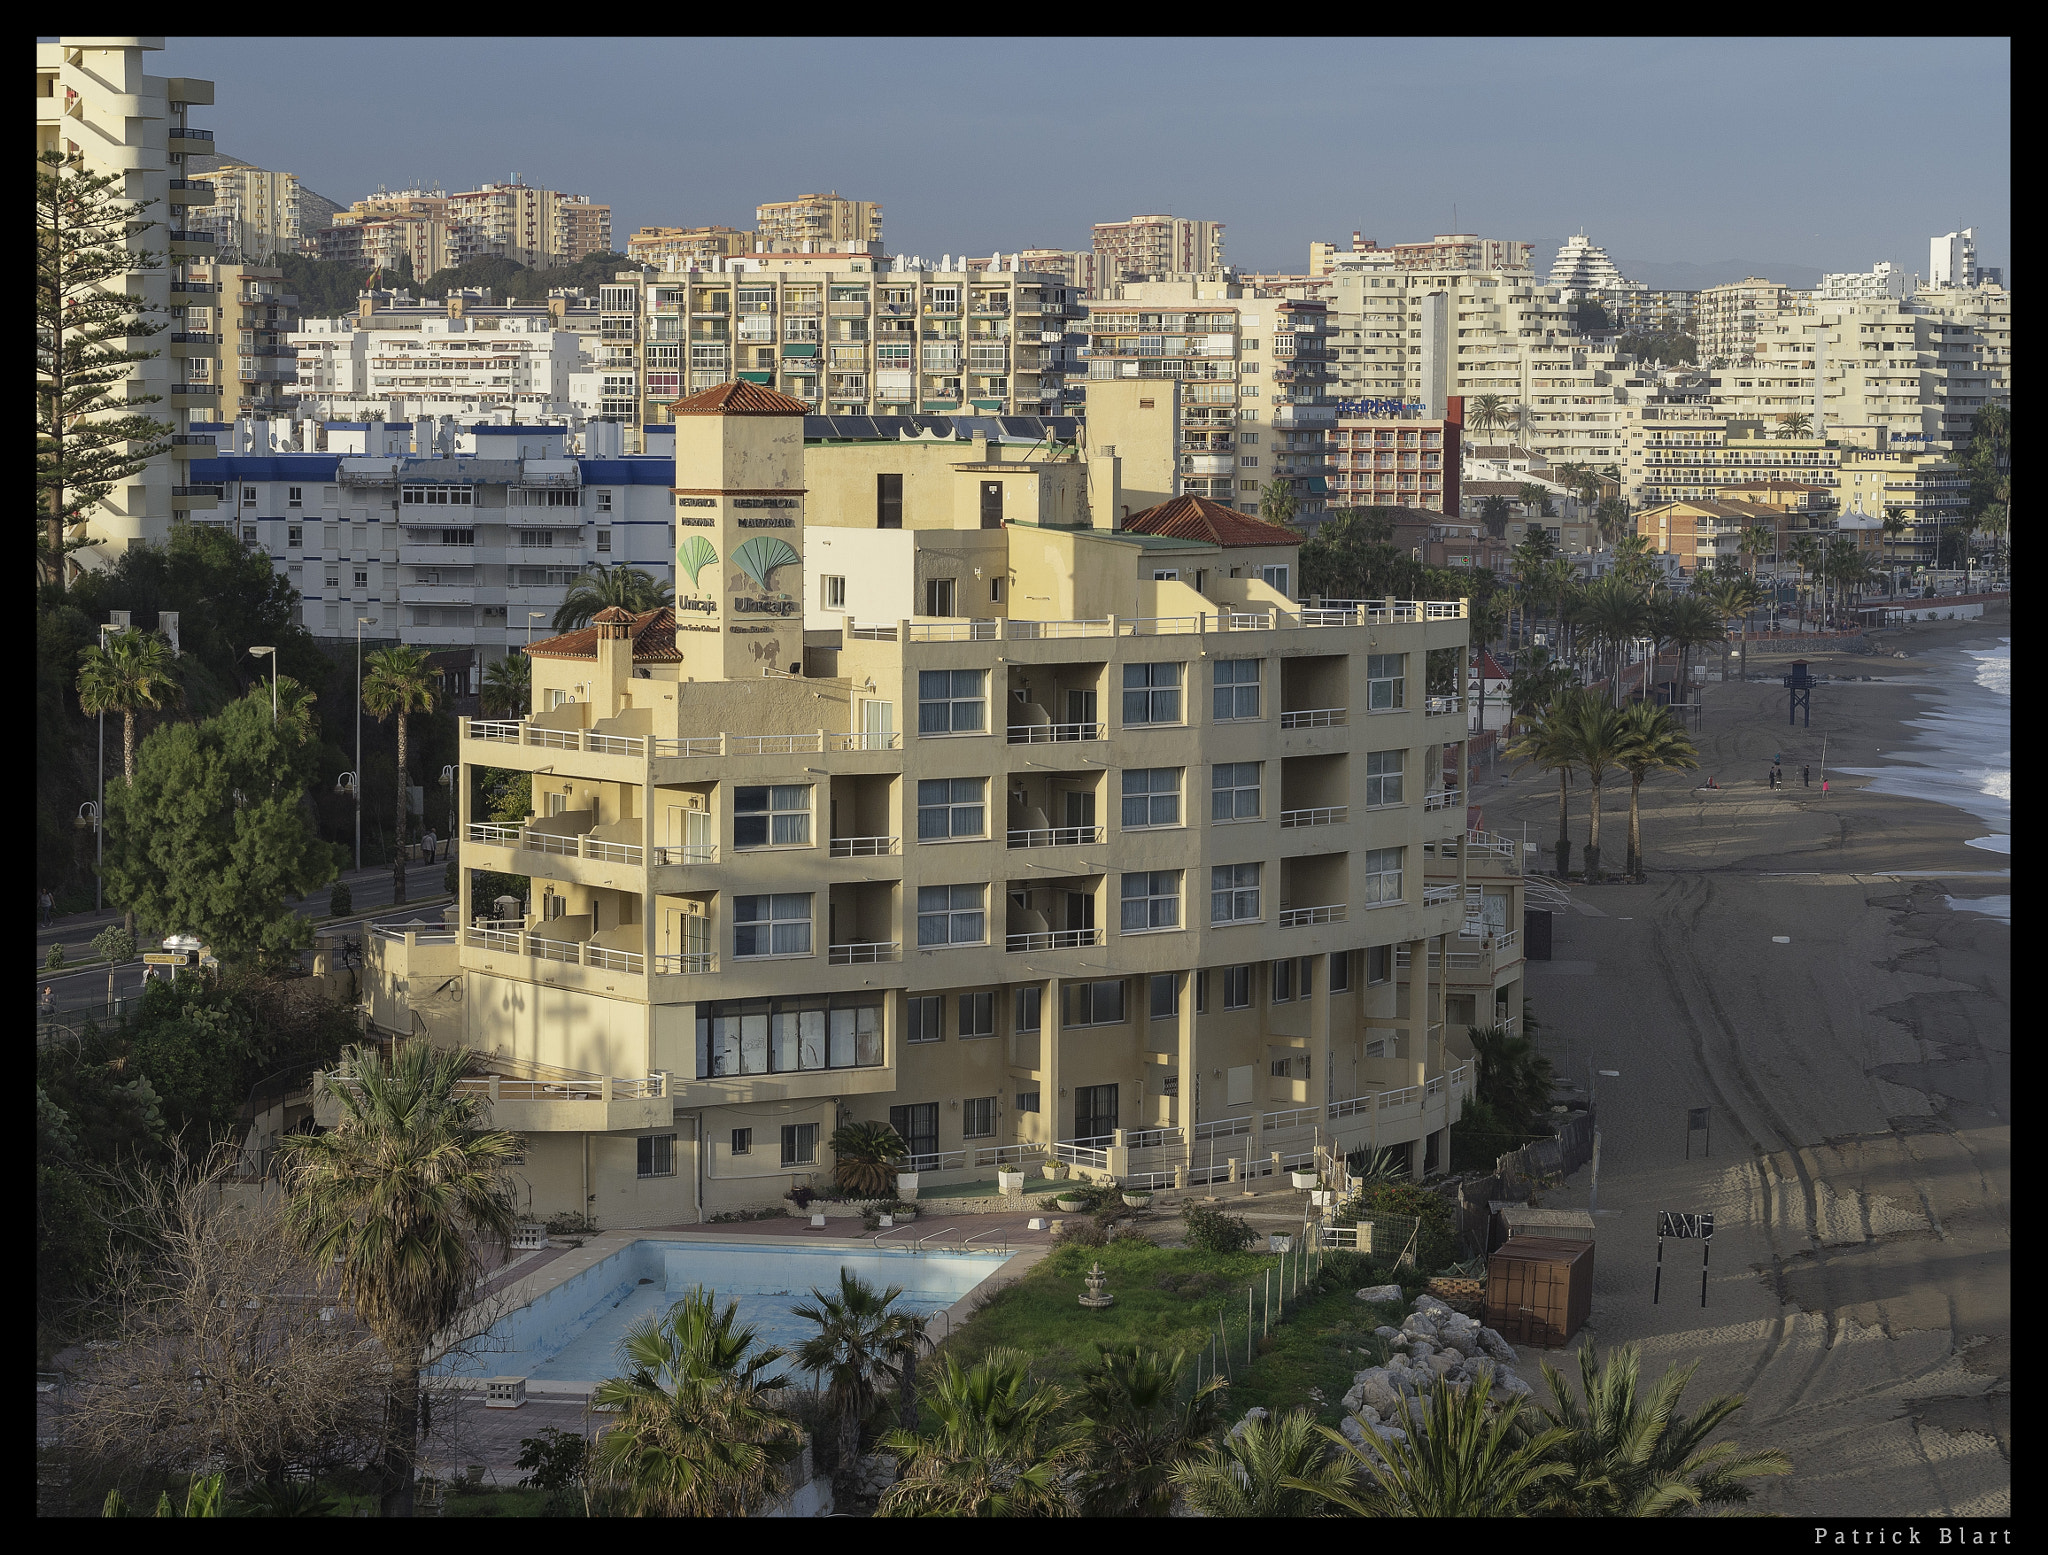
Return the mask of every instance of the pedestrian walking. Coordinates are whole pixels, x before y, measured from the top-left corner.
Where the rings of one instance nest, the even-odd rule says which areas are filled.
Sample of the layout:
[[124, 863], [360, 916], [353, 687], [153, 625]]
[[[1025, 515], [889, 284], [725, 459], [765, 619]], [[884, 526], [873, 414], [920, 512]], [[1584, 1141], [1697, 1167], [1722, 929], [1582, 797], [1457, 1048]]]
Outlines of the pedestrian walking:
[[42, 992], [39, 1002], [39, 1010], [46, 1015], [53, 1012], [55, 1007], [54, 989], [52, 985], [46, 985]]
[[1824, 799], [1829, 793], [1829, 781], [1823, 777], [1822, 787]]
[[40, 926], [46, 928], [50, 926], [54, 913], [55, 899], [53, 893], [46, 887], [39, 891]]
[[1810, 786], [1810, 767], [1802, 766], [1802, 786]]
[[427, 864], [432, 864], [435, 860], [435, 851], [437, 843], [437, 837], [430, 827], [424, 831], [422, 841], [424, 860]]

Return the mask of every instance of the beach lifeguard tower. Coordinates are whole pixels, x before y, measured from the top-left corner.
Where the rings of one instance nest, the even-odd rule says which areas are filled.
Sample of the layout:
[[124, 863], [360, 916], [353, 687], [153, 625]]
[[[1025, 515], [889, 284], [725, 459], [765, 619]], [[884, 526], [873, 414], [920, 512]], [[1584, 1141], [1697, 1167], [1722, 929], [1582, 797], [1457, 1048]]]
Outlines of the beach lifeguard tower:
[[1812, 688], [1816, 683], [1808, 672], [1808, 661], [1794, 660], [1790, 671], [1783, 679], [1789, 693], [1788, 710], [1788, 725], [1799, 723], [1801, 712], [1805, 714], [1804, 727], [1810, 727], [1810, 696]]

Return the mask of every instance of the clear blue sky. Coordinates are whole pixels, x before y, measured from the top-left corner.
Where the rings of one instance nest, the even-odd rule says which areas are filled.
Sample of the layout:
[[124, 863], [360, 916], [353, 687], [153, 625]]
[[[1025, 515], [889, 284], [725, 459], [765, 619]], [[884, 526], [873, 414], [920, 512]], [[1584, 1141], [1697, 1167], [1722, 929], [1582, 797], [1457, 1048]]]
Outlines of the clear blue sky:
[[338, 201], [426, 179], [454, 189], [513, 174], [612, 204], [617, 242], [643, 223], [751, 225], [756, 202], [825, 189], [883, 202], [890, 250], [928, 255], [1087, 245], [1090, 222], [1161, 211], [1225, 221], [1228, 261], [1249, 269], [1302, 269], [1311, 238], [1416, 240], [1458, 226], [1488, 236], [1557, 239], [1583, 227], [1614, 256], [1666, 264], [1741, 259], [1856, 270], [1882, 258], [1924, 272], [1929, 235], [1974, 224], [1981, 264], [2010, 264], [2010, 46], [2006, 40], [1098, 39], [1047, 35], [1012, 39], [172, 38], [150, 71], [214, 78], [217, 105], [193, 114], [233, 156], [289, 171]]

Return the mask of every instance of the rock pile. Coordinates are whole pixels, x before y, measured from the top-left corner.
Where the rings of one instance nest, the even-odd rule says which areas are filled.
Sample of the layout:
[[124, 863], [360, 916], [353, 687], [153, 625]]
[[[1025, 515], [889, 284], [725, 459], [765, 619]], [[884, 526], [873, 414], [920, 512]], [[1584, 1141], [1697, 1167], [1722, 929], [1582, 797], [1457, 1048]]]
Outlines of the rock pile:
[[[1431, 1391], [1442, 1385], [1461, 1392], [1483, 1377], [1490, 1379], [1493, 1399], [1503, 1402], [1512, 1397], [1532, 1397], [1534, 1390], [1508, 1367], [1517, 1361], [1516, 1352], [1500, 1334], [1430, 1295], [1422, 1295], [1399, 1327], [1381, 1326], [1374, 1333], [1395, 1348], [1386, 1365], [1359, 1371], [1342, 1402], [1347, 1413], [1341, 1428], [1346, 1437], [1365, 1447], [1368, 1431], [1382, 1441], [1405, 1441], [1406, 1433], [1398, 1424], [1404, 1399], [1417, 1428], [1423, 1425]], [[1359, 1299], [1379, 1300], [1384, 1289], [1398, 1299], [1398, 1286], [1361, 1289]]]

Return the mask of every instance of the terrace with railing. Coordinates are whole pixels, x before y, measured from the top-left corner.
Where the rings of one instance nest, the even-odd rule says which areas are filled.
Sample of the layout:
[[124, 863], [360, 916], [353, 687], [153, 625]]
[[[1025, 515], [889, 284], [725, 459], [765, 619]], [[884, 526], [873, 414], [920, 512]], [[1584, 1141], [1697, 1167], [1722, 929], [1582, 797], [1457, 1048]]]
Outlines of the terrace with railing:
[[[470, 841], [546, 854], [634, 866], [648, 862], [649, 851], [641, 845], [602, 840], [588, 834], [570, 835], [537, 831], [525, 826], [471, 823], [466, 834]], [[650, 860], [657, 865], [717, 863], [717, 844], [671, 844], [652, 847]]]

